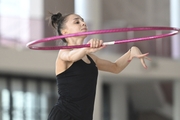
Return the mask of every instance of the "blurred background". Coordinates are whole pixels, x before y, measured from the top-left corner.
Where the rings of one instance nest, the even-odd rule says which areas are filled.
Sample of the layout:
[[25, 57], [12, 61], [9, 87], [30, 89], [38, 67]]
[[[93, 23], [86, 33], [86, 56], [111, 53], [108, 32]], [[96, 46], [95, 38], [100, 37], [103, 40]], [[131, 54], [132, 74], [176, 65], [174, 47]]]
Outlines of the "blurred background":
[[[60, 12], [64, 14], [69, 13], [76, 13], [83, 17], [87, 23], [89, 30], [105, 29], [127, 27], [156, 26], [168, 26], [180, 28], [180, 0], [91, 0], [0, 0], [0, 120], [46, 120], [51, 108], [56, 102], [58, 97], [55, 74], [55, 62], [58, 51], [37, 51], [26, 48], [26, 44], [31, 41], [56, 35], [46, 19], [52, 13]], [[116, 75], [104, 72], [99, 73], [94, 114], [94, 120], [180, 120], [180, 59], [180, 34], [174, 36], [148, 41], [109, 46], [99, 52], [95, 53], [100, 57], [113, 61], [117, 59], [134, 45], [140, 48], [143, 53], [149, 52], [152, 61], [146, 61], [149, 69], [144, 69], [139, 60], [135, 58], [124, 71]], [[170, 31], [143, 31], [139, 32], [115, 33], [94, 36], [107, 41], [122, 39], [127, 39], [162, 34]], [[55, 42], [43, 44], [53, 46], [58, 44]]]

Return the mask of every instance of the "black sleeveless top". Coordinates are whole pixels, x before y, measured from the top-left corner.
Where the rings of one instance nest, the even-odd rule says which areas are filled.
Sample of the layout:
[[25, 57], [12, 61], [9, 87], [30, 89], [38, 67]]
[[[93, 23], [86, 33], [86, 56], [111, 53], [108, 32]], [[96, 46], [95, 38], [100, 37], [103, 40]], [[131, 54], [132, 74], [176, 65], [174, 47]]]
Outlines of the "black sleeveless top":
[[93, 60], [88, 56], [87, 56], [90, 61], [90, 64], [86, 63], [82, 60], [77, 61], [72, 64], [67, 70], [62, 73], [58, 74], [57, 77], [58, 92], [60, 96], [59, 97], [57, 105], [58, 105], [60, 109], [66, 112], [73, 117], [78, 120], [92, 120], [94, 106], [94, 102], [96, 90], [96, 87], [98, 72], [97, 68]]

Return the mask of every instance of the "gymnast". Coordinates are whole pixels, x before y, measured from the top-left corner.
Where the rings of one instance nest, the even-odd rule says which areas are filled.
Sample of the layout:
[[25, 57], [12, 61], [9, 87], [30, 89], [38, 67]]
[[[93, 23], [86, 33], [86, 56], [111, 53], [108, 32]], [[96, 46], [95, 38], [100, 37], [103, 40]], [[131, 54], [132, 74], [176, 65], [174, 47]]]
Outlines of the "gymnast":
[[[123, 55], [114, 62], [102, 59], [95, 55], [93, 53], [102, 49], [105, 47], [102, 40], [92, 38], [88, 42], [89, 45], [90, 43], [90, 47], [79, 48], [73, 49], [60, 49], [56, 61], [56, 74], [58, 90], [59, 95], [58, 102], [54, 105], [49, 114], [48, 120], [92, 120], [93, 118], [94, 101], [95, 99], [98, 70], [109, 72], [117, 74], [121, 72], [130, 62], [134, 58], [139, 58], [145, 70], [147, 67], [145, 63], [145, 59], [151, 60], [147, 57], [149, 53], [142, 54], [138, 47], [133, 46]], [[57, 14], [52, 14], [50, 18], [50, 22], [55, 29], [59, 35], [64, 35], [74, 33], [83, 32], [87, 32], [87, 27], [85, 22], [82, 17], [76, 14], [71, 14], [63, 15], [60, 13], [55, 13]], [[67, 46], [74, 45], [79, 45], [83, 44], [84, 40], [88, 35], [84, 35], [80, 36], [65, 38], [64, 37], [63, 41]]]

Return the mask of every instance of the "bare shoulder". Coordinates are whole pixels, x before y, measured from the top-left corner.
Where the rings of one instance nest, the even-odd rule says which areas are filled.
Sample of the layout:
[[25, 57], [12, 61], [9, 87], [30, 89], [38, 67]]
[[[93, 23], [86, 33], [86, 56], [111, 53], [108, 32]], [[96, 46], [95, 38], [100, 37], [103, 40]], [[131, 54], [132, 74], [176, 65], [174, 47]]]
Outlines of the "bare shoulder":
[[55, 64], [56, 68], [56, 75], [61, 73], [65, 71], [65, 70], [69, 68], [69, 66], [73, 63], [66, 61], [62, 60], [60, 56], [62, 55], [60, 54], [65, 54], [63, 53], [67, 51], [64, 51], [64, 52], [60, 50], [56, 59], [56, 66]]
[[58, 59], [60, 59], [64, 61], [68, 61], [69, 53], [73, 50], [67, 49], [63, 49], [59, 51], [58, 55]]

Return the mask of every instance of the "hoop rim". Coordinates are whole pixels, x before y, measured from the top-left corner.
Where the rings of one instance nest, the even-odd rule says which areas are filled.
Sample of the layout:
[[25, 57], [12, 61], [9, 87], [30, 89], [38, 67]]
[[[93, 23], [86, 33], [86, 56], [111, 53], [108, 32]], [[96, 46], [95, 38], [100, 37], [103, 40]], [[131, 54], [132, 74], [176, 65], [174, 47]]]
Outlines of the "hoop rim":
[[95, 30], [83, 32], [76, 33], [63, 35], [59, 36], [54, 36], [41, 39], [32, 41], [26, 44], [26, 47], [30, 48], [28, 49], [39, 50], [55, 50], [66, 49], [79, 48], [88, 47], [91, 45], [87, 44], [80, 45], [68, 46], [53, 46], [43, 47], [33, 46], [40, 43], [50, 42], [48, 41], [53, 41], [64, 38], [80, 36], [85, 35], [103, 34], [110, 33], [122, 32], [137, 31], [145, 31], [160, 30], [164, 31], [165, 30], [172, 30], [174, 31], [165, 34], [155, 35], [153, 36], [143, 37], [128, 39], [120, 40], [116, 40], [109, 42], [104, 43], [107, 45], [117, 44], [121, 44], [125, 43], [134, 42], [150, 40], [154, 39], [167, 37], [172, 36], [179, 33], [180, 31], [180, 29], [179, 28], [171, 27], [162, 27], [153, 26], [149, 27], [142, 27], [124, 28], [117, 28], [109, 29]]

